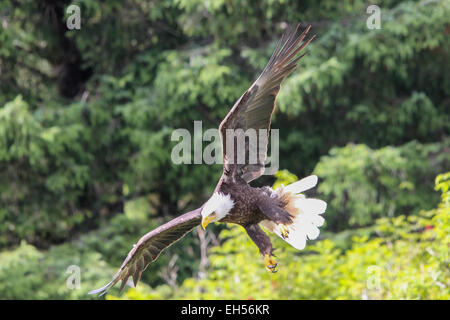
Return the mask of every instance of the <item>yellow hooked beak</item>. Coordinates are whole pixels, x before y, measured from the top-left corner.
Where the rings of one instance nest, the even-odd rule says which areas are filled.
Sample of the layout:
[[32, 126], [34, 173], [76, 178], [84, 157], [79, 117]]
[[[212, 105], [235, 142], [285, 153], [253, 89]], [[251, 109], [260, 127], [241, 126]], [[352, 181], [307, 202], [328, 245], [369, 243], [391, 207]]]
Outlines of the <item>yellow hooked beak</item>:
[[202, 227], [204, 230], [207, 226], [209, 224], [215, 220], [216, 219], [216, 215], [217, 214], [213, 213], [207, 216], [202, 219]]

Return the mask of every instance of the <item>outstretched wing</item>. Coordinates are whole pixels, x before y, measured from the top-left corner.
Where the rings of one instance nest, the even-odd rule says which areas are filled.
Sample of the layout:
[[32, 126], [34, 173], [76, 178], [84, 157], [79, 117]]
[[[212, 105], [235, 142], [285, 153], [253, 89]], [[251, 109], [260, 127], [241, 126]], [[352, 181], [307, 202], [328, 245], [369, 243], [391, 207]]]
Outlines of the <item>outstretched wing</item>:
[[134, 285], [136, 286], [143, 272], [149, 264], [157, 259], [162, 251], [183, 237], [183, 236], [201, 223], [201, 206], [200, 208], [184, 214], [176, 218], [157, 228], [143, 236], [128, 254], [122, 265], [111, 281], [103, 287], [88, 293], [93, 294], [99, 293], [103, 295], [120, 280], [122, 280], [120, 291], [123, 289], [129, 277], [133, 278]]
[[[254, 180], [263, 174], [267, 153], [267, 146], [270, 127], [271, 117], [275, 107], [275, 100], [280, 88], [281, 82], [296, 68], [298, 60], [304, 55], [296, 56], [314, 37], [310, 37], [307, 41], [303, 41], [310, 27], [306, 28], [299, 36], [299, 24], [295, 28], [284, 33], [263, 72], [247, 91], [241, 96], [219, 126], [222, 141], [225, 172], [231, 172], [240, 176], [247, 182]], [[250, 133], [248, 129], [254, 129]]]

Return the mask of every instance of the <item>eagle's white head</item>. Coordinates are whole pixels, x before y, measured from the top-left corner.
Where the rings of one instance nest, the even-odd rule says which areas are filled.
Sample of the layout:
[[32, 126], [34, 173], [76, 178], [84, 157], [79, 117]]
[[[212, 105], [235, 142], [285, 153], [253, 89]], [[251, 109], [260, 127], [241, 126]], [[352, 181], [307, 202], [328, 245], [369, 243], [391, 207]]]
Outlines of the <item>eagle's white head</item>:
[[225, 194], [219, 192], [215, 192], [209, 200], [205, 204], [201, 212], [202, 218], [202, 226], [204, 230], [207, 225], [212, 222], [220, 220], [226, 216], [231, 210], [234, 206], [234, 202], [231, 198], [230, 194], [225, 195]]

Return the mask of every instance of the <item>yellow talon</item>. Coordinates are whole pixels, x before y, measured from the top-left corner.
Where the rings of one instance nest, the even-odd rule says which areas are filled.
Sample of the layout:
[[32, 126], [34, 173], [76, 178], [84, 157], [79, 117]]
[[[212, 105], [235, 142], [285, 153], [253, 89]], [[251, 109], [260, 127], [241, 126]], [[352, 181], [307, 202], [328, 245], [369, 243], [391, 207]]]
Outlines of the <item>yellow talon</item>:
[[272, 273], [276, 273], [277, 271], [276, 266], [277, 268], [277, 264], [276, 262], [269, 254], [265, 254], [264, 258], [264, 262], [266, 270]]
[[286, 239], [289, 235], [289, 230], [286, 225], [281, 224], [279, 228], [280, 228], [280, 232], [282, 237], [284, 238], [282, 239]]

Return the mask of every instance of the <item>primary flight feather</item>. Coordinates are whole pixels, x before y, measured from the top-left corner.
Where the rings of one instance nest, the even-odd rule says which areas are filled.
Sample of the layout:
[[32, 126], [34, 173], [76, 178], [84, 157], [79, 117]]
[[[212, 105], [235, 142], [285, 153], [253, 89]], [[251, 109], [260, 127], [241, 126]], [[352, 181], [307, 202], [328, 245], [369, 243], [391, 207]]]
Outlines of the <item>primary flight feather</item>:
[[[310, 176], [285, 187], [283, 186], [275, 190], [267, 186], [262, 188], [253, 188], [248, 183], [264, 174], [264, 163], [267, 157], [267, 146], [270, 129], [271, 117], [275, 107], [275, 100], [283, 80], [296, 68], [298, 60], [302, 57], [299, 53], [313, 38], [305, 39], [310, 27], [299, 33], [299, 25], [283, 34], [267, 65], [261, 74], [248, 90], [240, 97], [219, 126], [223, 149], [224, 167], [223, 173], [210, 199], [197, 209], [182, 215], [172, 220], [143, 236], [132, 249], [110, 283], [99, 289], [88, 292], [103, 294], [121, 280], [121, 291], [131, 276], [135, 286], [144, 271], [150, 263], [157, 259], [161, 252], [200, 224], [204, 229], [211, 222], [219, 222], [234, 223], [243, 226], [264, 257], [265, 268], [271, 272], [276, 272], [276, 265], [272, 253], [273, 249], [270, 239], [259, 225], [276, 234], [297, 249], [304, 249], [307, 239], [316, 239], [324, 220], [321, 215], [326, 209], [326, 204], [323, 200], [307, 198], [301, 193], [316, 186], [318, 180], [316, 176]], [[256, 139], [247, 139], [246, 134], [250, 129], [261, 133]]]

